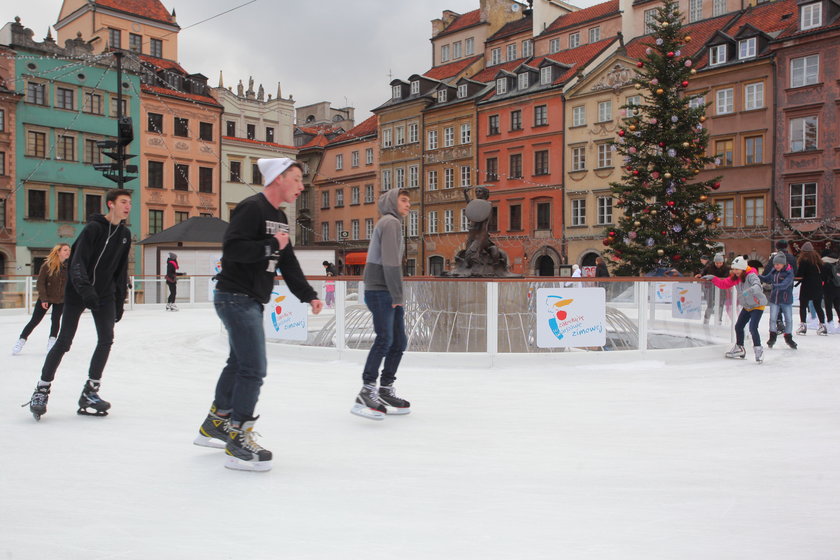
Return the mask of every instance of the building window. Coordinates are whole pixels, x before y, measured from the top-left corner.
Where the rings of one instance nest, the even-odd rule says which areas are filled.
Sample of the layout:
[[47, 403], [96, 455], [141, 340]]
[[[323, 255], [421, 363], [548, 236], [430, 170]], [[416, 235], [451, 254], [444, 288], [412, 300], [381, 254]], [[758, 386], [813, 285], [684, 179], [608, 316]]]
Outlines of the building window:
[[551, 84], [552, 80], [552, 66], [546, 66], [540, 69], [540, 85], [546, 85]]
[[756, 56], [756, 38], [751, 38], [739, 41], [739, 59], [743, 59], [752, 58]]
[[237, 183], [241, 181], [241, 162], [237, 161], [230, 161], [229, 167], [230, 173], [229, 182]]
[[442, 89], [437, 92], [437, 100], [439, 103], [443, 103], [447, 101], [447, 91], [446, 89]]
[[57, 108], [70, 110], [74, 110], [74, 91], [68, 88], [56, 87], [56, 93], [55, 104]]
[[353, 219], [351, 222], [351, 240], [359, 240], [360, 232], [360, 221], [357, 219]]
[[818, 83], [819, 59], [819, 55], [812, 55], [804, 57], [791, 59], [791, 88], [801, 87]]
[[340, 208], [344, 207], [344, 192], [343, 187], [335, 190], [335, 208]]
[[350, 205], [360, 205], [360, 188], [357, 186], [353, 186], [350, 191], [351, 193], [351, 200]]
[[444, 169], [444, 189], [450, 189], [454, 188], [454, 169], [448, 167]]
[[448, 209], [444, 211], [444, 233], [450, 233], [454, 231], [454, 210]]
[[427, 232], [431, 234], [437, 233], [438, 229], [438, 211], [431, 211], [428, 215], [428, 219]]
[[0, 176], [5, 176], [6, 174], [6, 153], [4, 152], [0, 152]]
[[450, 46], [448, 45], [445, 45], [441, 46], [441, 62], [444, 63], [449, 61], [450, 57]]
[[0, 132], [6, 131], [5, 130], [5, 110], [1, 109], [0, 110]]
[[507, 79], [503, 77], [496, 79], [496, 94], [499, 95], [507, 93]]
[[343, 154], [337, 154], [335, 157], [335, 169], [338, 170], [342, 170], [343, 168]]
[[323, 241], [329, 241], [330, 239], [330, 230], [329, 223], [327, 222], [322, 222], [321, 225], [321, 236]]
[[645, 33], [649, 34], [654, 32], [654, 26], [657, 24], [656, 17], [658, 14], [658, 9], [649, 9], [644, 11], [644, 17]]
[[763, 162], [763, 136], [745, 137], [745, 164], [749, 165], [754, 164], [758, 164]]
[[600, 40], [600, 27], [596, 27], [588, 29], [588, 41], [590, 44], [596, 42]]
[[46, 158], [46, 134], [43, 132], [29, 131], [27, 135], [27, 139], [26, 156], [40, 158]]
[[366, 165], [369, 165], [373, 164], [374, 160], [374, 153], [372, 148], [366, 148], [365, 152], [366, 154]]
[[28, 190], [27, 197], [27, 217], [31, 219], [47, 219], [46, 191], [40, 190]]
[[464, 232], [468, 231], [469, 227], [469, 221], [466, 216], [466, 212], [465, 208], [461, 208], [460, 213], [460, 231]]
[[597, 222], [600, 225], [612, 224], [612, 210], [613, 198], [609, 195], [604, 197], [598, 197], [597, 202]]
[[610, 101], [598, 102], [598, 122], [604, 122], [612, 120], [612, 102]]
[[522, 227], [521, 216], [521, 205], [516, 204], [509, 207], [509, 231], [521, 231]]
[[814, 116], [791, 119], [790, 124], [790, 152], [797, 152], [813, 150], [818, 148], [817, 138], [818, 128], [818, 119]]
[[97, 164], [102, 163], [102, 151], [97, 144], [97, 140], [91, 139], [86, 139], [84, 149], [84, 163]]
[[612, 155], [611, 146], [605, 143], [601, 143], [597, 145], [598, 168], [605, 168], [612, 167]]
[[92, 215], [92, 214], [101, 213], [102, 209], [102, 195], [86, 194], [85, 197], [85, 216], [88, 217]]
[[419, 80], [414, 80], [410, 82], [410, 93], [411, 95], [415, 95], [420, 93], [420, 84]]
[[419, 187], [419, 167], [416, 165], [411, 165], [408, 169], [408, 188], [415, 188]]
[[438, 170], [429, 170], [427, 174], [427, 190], [432, 191], [437, 190], [438, 186]]
[[717, 17], [722, 15], [726, 13], [726, 0], [713, 0], [713, 17]]
[[822, 3], [818, 2], [809, 4], [800, 6], [800, 30], [806, 30], [815, 28], [821, 26]]
[[180, 164], [176, 163], [174, 166], [174, 186], [175, 190], [189, 190], [189, 164]]
[[461, 180], [461, 187], [467, 187], [471, 185], [471, 166], [461, 166], [460, 170]]
[[360, 156], [359, 151], [356, 150], [351, 152], [351, 166], [354, 168], [359, 167], [360, 163]]
[[491, 213], [489, 221], [488, 226], [489, 231], [495, 232], [499, 230], [498, 225], [498, 207], [492, 207]]
[[586, 169], [586, 160], [585, 147], [581, 146], [572, 148], [572, 171], [581, 171]]
[[586, 124], [585, 115], [585, 106], [577, 106], [572, 108], [572, 126], [582, 126]]
[[236, 125], [235, 121], [226, 121], [226, 136], [231, 137], [236, 137]]
[[522, 154], [511, 154], [509, 158], [509, 178], [514, 179], [520, 179], [523, 177], [522, 160]]
[[[204, 193], [213, 193], [213, 169], [205, 167], [199, 167], [199, 192]], [[261, 184], [261, 178], [260, 181]]]
[[522, 117], [521, 110], [515, 110], [510, 112], [511, 124], [511, 130], [522, 130]]
[[163, 210], [149, 210], [149, 235], [153, 234], [158, 233], [163, 230]]
[[46, 89], [45, 84], [31, 82], [27, 82], [26, 98], [26, 102], [29, 103], [41, 105], [45, 105], [46, 101], [45, 97]]
[[129, 50], [138, 53], [142, 53], [142, 44], [143, 40], [141, 35], [130, 33], [129, 36]]
[[495, 156], [491, 158], [487, 158], [486, 163], [486, 181], [498, 181], [498, 160]]
[[91, 92], [86, 92], [84, 96], [84, 102], [83, 111], [90, 114], [103, 115], [102, 95]]
[[163, 162], [155, 161], [148, 161], [147, 167], [148, 175], [148, 188], [163, 188], [163, 174], [164, 166]]
[[162, 40], [153, 38], [150, 41], [150, 52], [151, 56], [161, 58], [163, 57], [162, 50]]
[[325, 190], [321, 192], [321, 209], [329, 209], [330, 207], [330, 196], [329, 192]]
[[374, 225], [374, 220], [371, 218], [365, 218], [365, 239], [371, 239], [373, 235]]
[[727, 88], [716, 91], [716, 114], [720, 115], [734, 112], [734, 92], [733, 88]]
[[339, 220], [335, 222], [335, 230], [337, 239], [345, 239], [347, 236], [344, 229], [343, 220]]
[[393, 85], [392, 88], [392, 99], [400, 99], [402, 96], [402, 90], [400, 85]]
[[427, 149], [433, 150], [438, 148], [438, 130], [429, 130], [427, 134]]
[[518, 85], [518, 89], [523, 90], [529, 88], [529, 74], [526, 72], [520, 73], [517, 77]]
[[189, 120], [185, 118], [174, 117], [174, 136], [187, 137], [189, 136]]
[[71, 136], [63, 136], [59, 135], [57, 140], [56, 149], [56, 159], [67, 161], [76, 161], [75, 152], [75, 138]]
[[546, 150], [542, 150], [534, 152], [534, 175], [545, 175], [549, 174], [549, 152]]
[[522, 41], [522, 57], [525, 58], [533, 56], [533, 40], [527, 39]]
[[57, 221], [71, 222], [75, 220], [75, 194], [68, 192], [57, 192]]
[[392, 169], [383, 169], [382, 172], [381, 189], [383, 192], [392, 189]]
[[551, 230], [551, 207], [550, 203], [539, 203], [536, 205], [537, 223], [537, 230]]
[[641, 100], [642, 102], [641, 96], [637, 95], [632, 95], [634, 96], [628, 96], [626, 100], [626, 105], [629, 107], [636, 107], [641, 105]]
[[728, 167], [733, 165], [733, 142], [730, 138], [729, 140], [719, 140], [715, 142], [715, 157], [719, 159], [719, 163], [716, 164], [720, 167]]
[[462, 51], [462, 44], [459, 40], [458, 42], [454, 42], [452, 46], [452, 56], [453, 60], [461, 58], [463, 56]]
[[698, 21], [702, 18], [702, 0], [689, 0], [689, 21], [690, 23]]
[[757, 83], [749, 84], [745, 85], [745, 110], [759, 109], [764, 107], [764, 85], [762, 81]]
[[499, 115], [490, 115], [488, 118], [488, 135], [495, 135], [500, 134]]
[[723, 227], [734, 227], [734, 199], [719, 199], [715, 201], [718, 207], [718, 212]]
[[110, 28], [108, 29], [109, 37], [109, 46], [112, 48], [117, 48], [117, 49], [121, 48], [121, 31], [117, 29]]
[[400, 146], [405, 144], [405, 126], [396, 126], [394, 130], [395, 130], [395, 145]]
[[516, 53], [517, 51], [516, 44], [510, 44], [506, 46], [506, 61], [512, 61], [517, 59]]
[[475, 51], [474, 48], [474, 38], [471, 37], [464, 40], [464, 47], [465, 55], [468, 56], [473, 55]]
[[246, 138], [250, 140], [255, 140], [256, 138], [256, 125], [254, 124], [246, 124]]
[[199, 129], [199, 139], [206, 141], [213, 141], [213, 124], [205, 122], [200, 122]]
[[569, 48], [575, 48], [579, 46], [580, 44], [580, 36], [579, 32], [574, 32], [569, 35]]
[[688, 104], [689, 108], [696, 109], [701, 108], [705, 104], [705, 100], [703, 96], [698, 95], [690, 97]]
[[534, 127], [545, 126], [548, 124], [547, 113], [547, 106], [545, 105], [534, 106]]
[[800, 183], [798, 184], [791, 184], [790, 189], [790, 212], [791, 218], [796, 219], [815, 218], [817, 215], [817, 183]]
[[274, 142], [274, 138], [275, 138], [274, 134], [275, 132], [273, 127], [266, 127], [265, 131], [266, 137], [266, 141], [269, 142]]
[[[419, 127], [417, 123], [410, 123], [408, 126], [408, 143], [417, 143], [419, 140]], [[369, 163], [372, 163], [372, 157], [371, 160]]]
[[586, 199], [575, 199], [571, 201], [571, 218], [572, 226], [582, 226], [586, 224]]
[[493, 48], [491, 51], [491, 58], [490, 65], [497, 65], [501, 63], [501, 48]]
[[465, 123], [460, 125], [460, 144], [469, 144], [471, 141], [471, 123]]
[[162, 133], [163, 131], [163, 114], [148, 113], [147, 126], [147, 132]]
[[719, 65], [725, 63], [727, 60], [727, 46], [724, 44], [710, 47], [709, 52], [709, 62], [710, 66]]
[[413, 210], [409, 212], [408, 221], [408, 226], [407, 231], [408, 237], [417, 237], [419, 233], [419, 215], [418, 211]]
[[391, 148], [393, 145], [393, 128], [387, 128], [383, 130], [383, 139], [382, 144], [383, 148]]
[[118, 100], [115, 96], [110, 99], [111, 116], [116, 117], [120, 114], [124, 116], [128, 114], [128, 100], [124, 98], [122, 100], [120, 112], [118, 114]]
[[749, 227], [759, 227], [764, 225], [764, 197], [746, 197], [744, 200], [744, 226]]
[[183, 222], [189, 219], [189, 212], [183, 211], [175, 211], [174, 214], [175, 220], [175, 224], [178, 224]]

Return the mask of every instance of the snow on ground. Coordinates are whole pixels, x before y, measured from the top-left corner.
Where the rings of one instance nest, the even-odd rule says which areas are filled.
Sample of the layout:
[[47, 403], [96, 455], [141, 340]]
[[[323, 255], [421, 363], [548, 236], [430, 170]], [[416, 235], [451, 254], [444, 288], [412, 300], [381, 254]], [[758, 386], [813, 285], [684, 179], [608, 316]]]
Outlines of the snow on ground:
[[38, 423], [20, 404], [28, 400], [43, 362], [49, 322], [45, 319], [18, 357], [9, 352], [28, 317], [21, 312], [0, 314], [0, 414], [6, 429], [0, 480], [0, 556], [5, 559], [337, 559], [357, 556], [409, 559], [692, 559], [828, 560], [840, 558], [840, 374], [836, 362], [838, 337], [800, 336], [798, 352], [781, 346], [767, 352], [766, 364], [722, 359], [723, 348], [686, 350], [689, 359], [676, 364], [658, 360], [655, 353], [620, 364], [565, 364], [561, 354], [552, 365], [495, 369], [458, 368], [413, 358], [401, 371], [398, 392], [412, 401], [413, 414], [374, 422], [348, 414], [360, 382], [360, 367], [347, 361], [289, 361], [282, 345], [269, 344], [269, 373], [258, 409], [261, 443], [275, 453], [274, 470], [264, 474], [223, 469], [223, 452], [191, 445], [227, 353], [227, 342], [210, 307], [187, 308], [176, 314], [141, 305], [121, 321], [100, 394], [114, 404], [107, 418], [80, 417], [74, 413], [95, 338], [92, 319], [83, 317], [77, 339], [58, 372], [46, 416]]

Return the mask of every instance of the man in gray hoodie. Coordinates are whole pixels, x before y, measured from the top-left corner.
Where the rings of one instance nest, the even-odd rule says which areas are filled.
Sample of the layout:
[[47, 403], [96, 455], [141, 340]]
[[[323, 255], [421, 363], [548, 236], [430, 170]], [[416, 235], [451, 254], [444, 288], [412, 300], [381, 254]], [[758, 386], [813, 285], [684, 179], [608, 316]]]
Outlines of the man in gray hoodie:
[[[402, 278], [403, 236], [403, 220], [409, 213], [411, 204], [408, 192], [402, 189], [391, 189], [380, 196], [378, 205], [381, 216], [375, 227], [369, 246], [364, 272], [365, 302], [371, 313], [375, 334], [375, 340], [369, 352], [363, 371], [363, 386], [350, 412], [374, 420], [383, 420], [386, 413], [397, 414], [409, 414], [411, 403], [396, 396], [393, 386], [396, 376], [396, 372], [407, 344], [404, 321], [404, 304]], [[380, 380], [379, 371], [384, 359]], [[381, 384], [377, 390], [377, 380]]]

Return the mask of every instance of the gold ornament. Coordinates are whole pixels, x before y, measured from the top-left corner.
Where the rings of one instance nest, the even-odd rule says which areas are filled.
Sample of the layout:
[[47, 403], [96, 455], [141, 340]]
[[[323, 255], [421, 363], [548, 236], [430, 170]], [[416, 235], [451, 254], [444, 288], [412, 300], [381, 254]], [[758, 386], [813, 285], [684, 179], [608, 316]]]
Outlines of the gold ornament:
[[665, 179], [669, 179], [673, 176], [668, 172], [667, 172], [663, 175]]
[[657, 214], [657, 210], [651, 210], [650, 213], [651, 215], [655, 215]]
[[706, 118], [705, 116], [700, 116], [699, 120], [701, 121], [699, 122], [705, 122]]
[[669, 25], [670, 24], [666, 21], [664, 22], [662, 22], [661, 25], [663, 27], [668, 27]]
[[682, 145], [684, 148], [688, 148], [690, 145], [690, 143], [688, 142], [683, 142]]
[[634, 224], [635, 227], [639, 227], [641, 226], [641, 222], [639, 221], [635, 221]]
[[636, 130], [636, 126], [635, 125], [631, 125], [627, 128], [631, 131], [635, 131]]
[[658, 248], [657, 253], [659, 256], [663, 256], [664, 255], [664, 251], [663, 249], [659, 249]]
[[636, 90], [641, 89], [642, 85], [638, 83], [636, 83], [634, 87], [635, 87]]
[[686, 43], [691, 42], [692, 38], [690, 35], [687, 35], [684, 40], [685, 40]]
[[700, 218], [696, 218], [695, 217], [694, 222], [697, 225], [701, 225], [703, 222], [704, 221]]
[[698, 169], [694, 169], [693, 172], [695, 175], [700, 173], [700, 170]]
[[715, 223], [719, 223], [721, 222], [721, 218], [720, 217], [716, 217], [715, 219]]
[[660, 88], [656, 90], [656, 94], [658, 95], [662, 95], [664, 93], [664, 89]]
[[699, 199], [701, 202], [705, 202], [708, 198], [707, 195], [701, 195], [699, 198]]

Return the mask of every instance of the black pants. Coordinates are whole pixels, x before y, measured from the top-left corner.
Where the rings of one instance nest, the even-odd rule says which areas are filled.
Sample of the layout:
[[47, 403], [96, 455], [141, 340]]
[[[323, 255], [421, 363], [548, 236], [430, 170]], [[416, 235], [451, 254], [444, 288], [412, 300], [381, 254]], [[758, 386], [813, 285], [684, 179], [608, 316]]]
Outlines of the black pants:
[[169, 288], [168, 304], [172, 304], [175, 302], [176, 296], [176, 288], [177, 284], [173, 283], [167, 282], [168, 290]]
[[820, 325], [821, 324], [825, 323], [825, 316], [822, 307], [822, 298], [812, 298], [800, 296], [799, 308], [800, 320], [801, 323], [805, 323], [807, 318], [808, 306], [809, 301], [813, 302]]
[[[98, 340], [89, 366], [89, 379], [100, 380], [108, 358], [113, 340], [115, 320], [115, 303], [113, 299], [101, 301], [98, 307], [91, 311], [96, 329]], [[77, 330], [80, 318], [85, 308], [81, 302], [65, 301], [64, 316], [56, 343], [48, 353], [42, 370], [41, 381], [50, 382], [54, 380], [56, 372], [66, 352], [70, 349]]]
[[830, 293], [826, 290], [824, 297], [827, 320], [829, 322], [833, 321], [833, 310], [837, 311], [838, 320], [840, 320], [840, 290]]
[[[42, 300], [39, 298], [35, 304], [32, 316], [30, 320], [23, 330], [19, 338], [27, 339], [34, 329], [41, 321], [46, 314], [48, 310], [42, 307]], [[50, 337], [57, 337], [59, 330], [61, 318], [64, 306], [63, 302], [56, 304], [49, 304], [52, 309], [51, 322]]]

